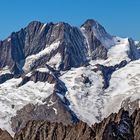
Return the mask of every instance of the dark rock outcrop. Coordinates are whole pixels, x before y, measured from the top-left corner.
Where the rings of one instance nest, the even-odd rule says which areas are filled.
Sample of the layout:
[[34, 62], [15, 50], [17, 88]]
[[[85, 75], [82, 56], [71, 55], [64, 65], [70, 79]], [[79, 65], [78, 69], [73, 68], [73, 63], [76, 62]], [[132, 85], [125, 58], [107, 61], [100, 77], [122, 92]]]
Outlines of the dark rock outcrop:
[[127, 61], [125, 60], [121, 61], [120, 63], [113, 66], [106, 66], [98, 64], [96, 66], [97, 68], [93, 70], [96, 71], [100, 70], [102, 72], [103, 80], [104, 78], [104, 82], [103, 85], [104, 83], [103, 89], [105, 89], [109, 87], [109, 83], [111, 78], [111, 76], [113, 73], [115, 71], [127, 65]]
[[136, 60], [140, 58], [140, 52], [138, 50], [136, 45], [135, 44], [134, 40], [131, 38], [128, 39], [129, 42], [130, 50], [128, 55], [131, 60]]
[[13, 74], [7, 73], [6, 74], [0, 75], [0, 84], [1, 84], [7, 81], [8, 80], [12, 79], [14, 76]]
[[139, 41], [136, 45], [137, 49], [139, 52], [140, 54], [140, 43]]
[[102, 122], [98, 124], [94, 124], [93, 127], [93, 129], [96, 133], [96, 140], [133, 140], [134, 138], [133, 127], [134, 129], [133, 123], [131, 119], [131, 117], [129, 117], [129, 113], [128, 112], [123, 110], [122, 108], [117, 115], [117, 113], [113, 113], [107, 118], [102, 121]]
[[56, 77], [51, 74], [47, 72], [33, 71], [31, 75], [32, 76], [23, 76], [22, 79], [21, 83], [18, 85], [19, 87], [25, 84], [30, 81], [36, 82], [35, 83], [39, 81], [42, 82], [47, 82], [51, 84], [55, 83], [57, 81]]

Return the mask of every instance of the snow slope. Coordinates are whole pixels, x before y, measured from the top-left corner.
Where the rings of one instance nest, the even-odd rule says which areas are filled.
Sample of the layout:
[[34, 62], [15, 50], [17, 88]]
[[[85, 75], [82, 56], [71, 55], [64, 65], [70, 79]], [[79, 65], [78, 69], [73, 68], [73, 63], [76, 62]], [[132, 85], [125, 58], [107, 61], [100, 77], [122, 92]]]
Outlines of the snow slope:
[[105, 108], [103, 112], [104, 114], [104, 116], [106, 116], [111, 113], [113, 112], [117, 112], [120, 107], [121, 104], [123, 100], [129, 97], [130, 97], [131, 101], [133, 101], [137, 99], [140, 99], [140, 60], [136, 60], [136, 61], [131, 62], [123, 68], [114, 72], [111, 79], [109, 88], [106, 90], [105, 91], [105, 95], [109, 97], [110, 98], [105, 98], [107, 99], [105, 104]]
[[50, 55], [50, 53], [59, 47], [60, 42], [58, 42], [60, 41], [56, 42], [50, 45], [51, 46], [46, 45], [46, 48], [38, 53], [34, 55], [32, 55], [26, 58], [25, 63], [23, 68], [24, 72], [28, 73], [30, 71], [31, 67], [35, 61], [44, 56], [46, 56], [46, 57]]
[[53, 89], [54, 85], [52, 84], [39, 82], [35, 83], [31, 81], [21, 87], [17, 87], [19, 83], [20, 83], [22, 79], [20, 78], [16, 79], [13, 79], [6, 82], [0, 85], [0, 109], [1, 107], [0, 114], [0, 128], [5, 129], [12, 134], [13, 134], [12, 130], [11, 129], [11, 125], [10, 127], [11, 121], [10, 123], [11, 117], [12, 117], [16, 115], [16, 111], [20, 109], [24, 106], [29, 103], [34, 103], [32, 104], [40, 103], [38, 104], [42, 103], [42, 100], [46, 98], [51, 94], [52, 94]]
[[[115, 45], [111, 47], [108, 51], [108, 56], [107, 60], [104, 61], [104, 65], [111, 66], [116, 65], [114, 64], [119, 64], [121, 61], [126, 60], [128, 63], [130, 60], [129, 55], [128, 55], [130, 51], [130, 47], [129, 45], [128, 38], [123, 38], [125, 39], [121, 38], [117, 38], [119, 37], [115, 38], [114, 37], [115, 41]], [[119, 42], [118, 42], [115, 40], [119, 40]]]
[[[68, 90], [66, 97], [70, 102], [70, 107], [76, 114], [81, 120], [88, 122], [90, 125], [101, 120], [105, 117], [106, 117], [113, 112], [117, 112], [120, 109], [122, 101], [129, 97], [131, 97], [131, 101], [133, 101], [140, 98], [140, 60], [136, 60], [138, 61], [133, 61], [123, 68], [120, 69], [114, 72], [111, 78], [110, 85], [108, 89], [104, 90], [102, 90], [103, 85], [103, 81], [102, 76], [100, 72], [95, 73], [93, 70], [94, 66], [83, 67], [76, 69], [72, 69], [66, 73], [62, 76], [61, 75], [61, 80], [65, 83]], [[86, 84], [83, 83], [83, 76], [88, 77], [91, 82], [91, 84], [88, 83]]]
[[[95, 73], [92, 69], [94, 68], [90, 66], [88, 67], [82, 67], [75, 69], [74, 68], [69, 71], [60, 77], [61, 80], [65, 83], [68, 90], [67, 94], [66, 95], [67, 98], [70, 102], [70, 106], [69, 106], [76, 114], [80, 119], [91, 124], [100, 120], [100, 110], [102, 107], [102, 98], [100, 98], [102, 94], [102, 90], [103, 84], [102, 85], [103, 80], [100, 71], [99, 73]], [[89, 78], [89, 82], [85, 84], [83, 79], [88, 77]]]
[[[114, 42], [115, 45], [109, 48], [108, 50], [107, 59], [105, 60], [100, 60], [90, 61], [90, 64], [94, 65], [95, 64], [101, 64], [107, 66], [113, 66], [120, 63], [121, 61], [126, 60], [128, 62], [132, 61], [131, 60], [129, 55], [132, 50], [130, 49], [130, 45], [129, 40], [130, 39], [126, 38], [115, 37], [113, 38]], [[133, 54], [137, 56], [135, 57], [140, 57], [140, 53], [139, 56], [136, 55], [138, 55], [137, 53]]]

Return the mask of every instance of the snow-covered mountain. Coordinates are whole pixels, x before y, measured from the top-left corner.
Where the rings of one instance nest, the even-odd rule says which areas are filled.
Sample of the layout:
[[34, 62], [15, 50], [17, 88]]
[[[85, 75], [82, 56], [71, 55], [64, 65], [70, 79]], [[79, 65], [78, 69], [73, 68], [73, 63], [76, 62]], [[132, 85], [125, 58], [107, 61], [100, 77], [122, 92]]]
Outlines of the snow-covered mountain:
[[[12, 134], [19, 131], [30, 120], [44, 120], [63, 122], [64, 124], [75, 123], [79, 120], [82, 120], [86, 122], [90, 125], [101, 120], [113, 112], [117, 112], [122, 107], [124, 107], [124, 101], [125, 103], [125, 108], [129, 108], [130, 113], [135, 109], [140, 107], [140, 82], [139, 78], [140, 74], [140, 57], [139, 44], [130, 38], [123, 38], [112, 35], [109, 34], [97, 21], [89, 19], [80, 27], [73, 27], [65, 22], [55, 23], [49, 23], [45, 24], [37, 21], [32, 22], [26, 27], [17, 32], [12, 33], [8, 38], [0, 42], [0, 109], [1, 107], [0, 116], [0, 128], [8, 130]], [[138, 102], [131, 106], [131, 103], [136, 101]], [[42, 111], [46, 113], [39, 113]]]

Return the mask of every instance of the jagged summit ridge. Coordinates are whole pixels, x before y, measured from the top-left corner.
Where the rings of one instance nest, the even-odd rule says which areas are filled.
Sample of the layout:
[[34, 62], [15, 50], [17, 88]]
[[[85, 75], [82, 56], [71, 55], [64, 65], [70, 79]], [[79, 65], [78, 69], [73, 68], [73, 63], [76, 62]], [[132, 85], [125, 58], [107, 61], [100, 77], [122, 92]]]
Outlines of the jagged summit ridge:
[[[3, 59], [1, 65], [1, 67], [5, 67], [7, 65], [10, 67], [17, 67], [22, 74], [22, 68], [27, 63], [31, 66], [29, 70], [25, 71], [29, 71], [42, 65], [45, 65], [46, 62], [53, 61], [53, 57], [58, 56], [59, 54], [60, 58], [57, 61], [59, 62], [53, 62], [58, 64], [51, 64], [53, 65], [57, 65], [57, 69], [68, 69], [72, 67], [76, 67], [81, 65], [85, 63], [86, 61], [86, 52], [83, 40], [84, 40], [83, 37], [78, 28], [74, 27], [71, 27], [69, 24], [62, 22], [54, 24], [52, 23], [46, 24], [40, 23], [42, 22], [32, 21], [26, 28], [22, 29], [18, 32], [14, 33], [11, 34], [10, 39], [11, 40], [6, 40], [1, 43], [1, 59]], [[5, 56], [9, 57], [7, 58], [3, 57]], [[9, 53], [10, 55], [6, 54]]]
[[[45, 24], [38, 21], [33, 21], [26, 27], [18, 32], [13, 32], [10, 37], [0, 43], [1, 48], [0, 55], [1, 53], [0, 61], [1, 59], [0, 67], [2, 68], [9, 65], [11, 71], [16, 74], [28, 73], [29, 71], [41, 66], [41, 67], [47, 63], [57, 69], [63, 70], [68, 69], [72, 67], [78, 67], [87, 63], [89, 56], [93, 59], [108, 59], [108, 49], [114, 45], [118, 45], [124, 42], [122, 39], [115, 38], [106, 32], [104, 28], [97, 21], [89, 19], [81, 27], [81, 32], [77, 27], [73, 27], [68, 24], [63, 22], [56, 23], [52, 23]], [[54, 58], [59, 58], [56, 62]], [[131, 52], [127, 55], [130, 56]]]

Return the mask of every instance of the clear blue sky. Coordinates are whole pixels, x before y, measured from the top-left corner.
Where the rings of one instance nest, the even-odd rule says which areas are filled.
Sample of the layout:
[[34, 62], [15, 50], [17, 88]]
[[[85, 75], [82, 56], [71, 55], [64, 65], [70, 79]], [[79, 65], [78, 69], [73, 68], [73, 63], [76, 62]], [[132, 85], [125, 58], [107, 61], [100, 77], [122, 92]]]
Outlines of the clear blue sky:
[[17, 31], [21, 28], [24, 27], [30, 22], [34, 20], [38, 20], [43, 22], [47, 22], [54, 21], [52, 22], [64, 21], [76, 26], [80, 26], [86, 19], [91, 18], [95, 19], [103, 25], [109, 33], [116, 35], [118, 35], [124, 37], [128, 36], [138, 40], [140, 40], [140, 0], [0, 0], [0, 40], [1, 40], [7, 37], [13, 31]]

